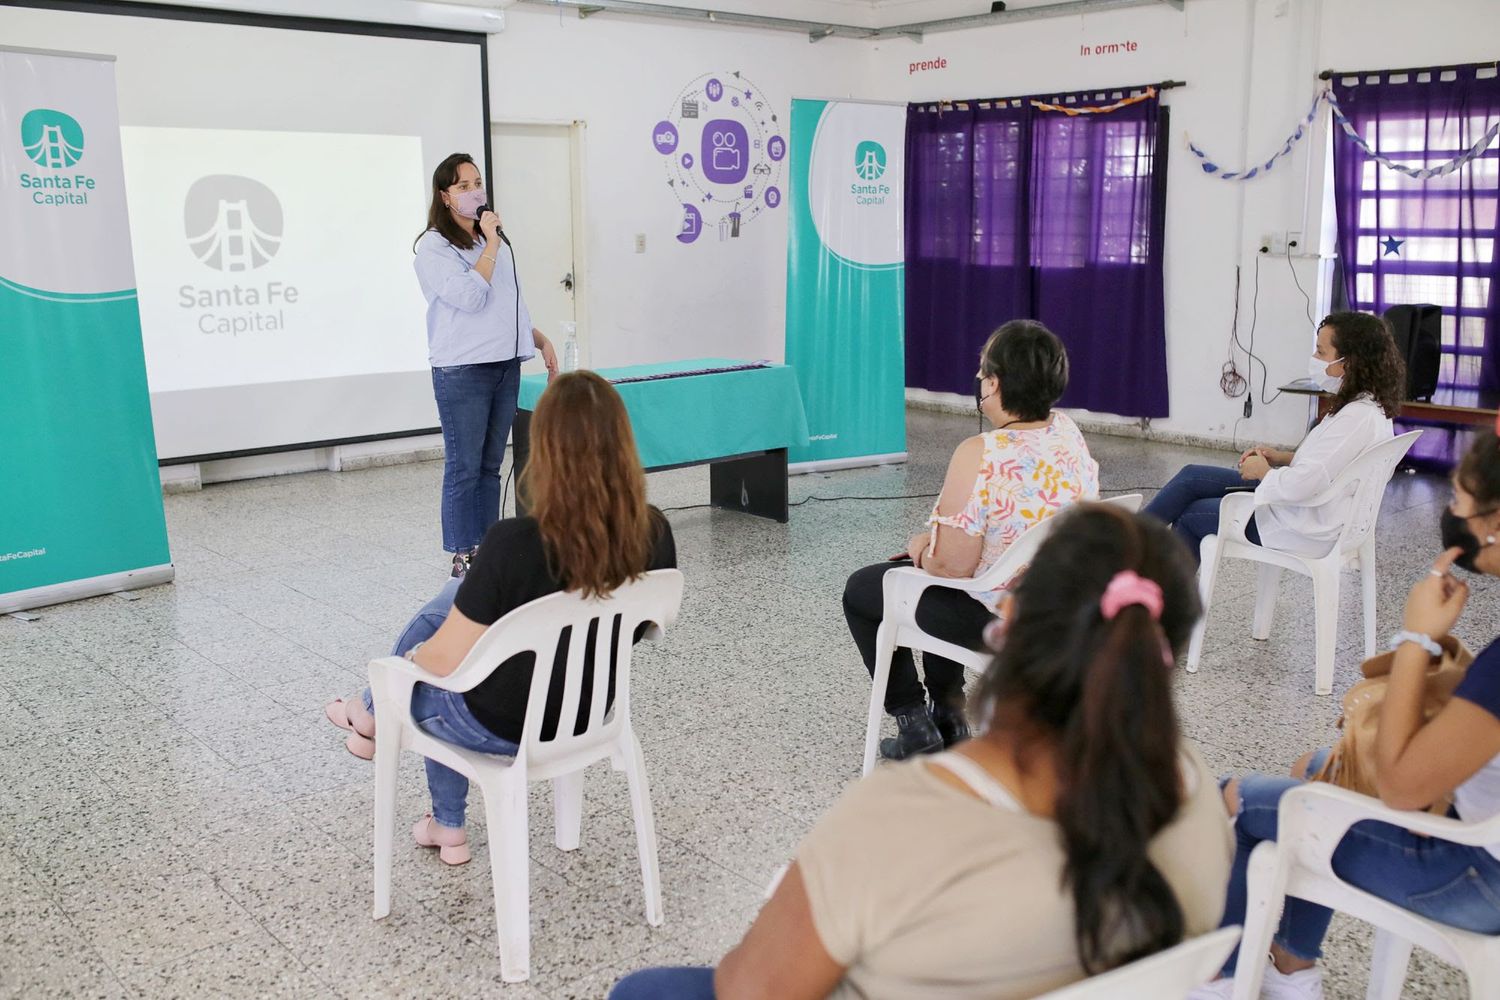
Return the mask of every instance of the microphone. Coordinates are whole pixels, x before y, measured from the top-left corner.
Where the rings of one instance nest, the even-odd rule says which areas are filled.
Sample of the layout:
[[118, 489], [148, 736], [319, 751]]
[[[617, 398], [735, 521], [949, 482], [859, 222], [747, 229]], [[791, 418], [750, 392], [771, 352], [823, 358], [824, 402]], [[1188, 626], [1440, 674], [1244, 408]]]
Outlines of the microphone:
[[[480, 206], [476, 211], [475, 217], [476, 221], [483, 216], [485, 212], [493, 211], [492, 207], [487, 203]], [[513, 247], [510, 241], [502, 229], [497, 229], [497, 234], [502, 241], [509, 247]]]

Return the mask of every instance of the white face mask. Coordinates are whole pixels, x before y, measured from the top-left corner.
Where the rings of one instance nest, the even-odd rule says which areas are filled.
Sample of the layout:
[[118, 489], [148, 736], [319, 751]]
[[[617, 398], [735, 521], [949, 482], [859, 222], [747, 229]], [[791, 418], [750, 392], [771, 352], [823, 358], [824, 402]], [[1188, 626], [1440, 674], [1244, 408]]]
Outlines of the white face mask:
[[1341, 385], [1342, 377], [1329, 375], [1327, 369], [1343, 360], [1342, 358], [1338, 358], [1333, 361], [1326, 361], [1314, 356], [1309, 359], [1308, 370], [1308, 376], [1310, 380], [1316, 383], [1326, 392], [1336, 393]]

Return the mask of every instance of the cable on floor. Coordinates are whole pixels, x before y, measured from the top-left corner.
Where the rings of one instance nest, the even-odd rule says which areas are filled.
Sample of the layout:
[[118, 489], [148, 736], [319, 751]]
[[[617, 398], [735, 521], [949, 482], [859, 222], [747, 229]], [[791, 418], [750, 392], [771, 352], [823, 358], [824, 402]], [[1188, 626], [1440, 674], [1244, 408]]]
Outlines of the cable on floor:
[[[788, 507], [797, 507], [813, 502], [868, 501], [882, 501], [937, 498], [941, 493], [868, 496], [856, 496], [852, 495], [827, 497], [811, 495], [800, 500], [788, 503]], [[1133, 486], [1105, 489], [1101, 489], [1101, 494], [1159, 491], [1162, 487], [1157, 485]], [[707, 503], [674, 507], [660, 508], [662, 514], [712, 508], [714, 504]]]

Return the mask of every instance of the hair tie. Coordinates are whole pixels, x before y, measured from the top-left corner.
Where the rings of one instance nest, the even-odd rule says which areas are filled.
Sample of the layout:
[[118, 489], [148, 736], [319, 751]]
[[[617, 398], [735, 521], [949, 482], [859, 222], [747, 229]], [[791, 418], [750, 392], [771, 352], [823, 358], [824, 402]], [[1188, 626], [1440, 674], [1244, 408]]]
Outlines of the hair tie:
[[1100, 600], [1100, 610], [1105, 620], [1112, 620], [1126, 607], [1137, 604], [1146, 608], [1154, 621], [1159, 621], [1163, 608], [1163, 597], [1161, 588], [1156, 582], [1142, 577], [1130, 570], [1122, 570], [1111, 579]]

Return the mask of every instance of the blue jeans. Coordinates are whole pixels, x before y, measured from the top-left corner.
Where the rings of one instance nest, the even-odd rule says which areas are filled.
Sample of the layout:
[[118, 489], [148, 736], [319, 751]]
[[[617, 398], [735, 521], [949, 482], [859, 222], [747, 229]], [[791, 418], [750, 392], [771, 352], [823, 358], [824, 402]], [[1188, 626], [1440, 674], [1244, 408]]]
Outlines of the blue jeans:
[[[1145, 507], [1144, 511], [1169, 525], [1187, 545], [1196, 563], [1200, 557], [1200, 542], [1205, 536], [1218, 534], [1220, 501], [1228, 494], [1255, 488], [1255, 482], [1243, 479], [1237, 470], [1214, 466], [1190, 465], [1180, 470]], [[1261, 544], [1253, 516], [1246, 528], [1246, 536], [1253, 544]]]
[[[1345, 882], [1405, 909], [1446, 925], [1490, 935], [1500, 934], [1500, 862], [1484, 848], [1460, 845], [1439, 839], [1419, 836], [1395, 825], [1372, 820], [1353, 825], [1333, 853], [1332, 870]], [[1247, 902], [1247, 869], [1250, 853], [1260, 842], [1276, 839], [1279, 799], [1288, 790], [1302, 783], [1299, 779], [1249, 774], [1239, 780], [1240, 809], [1234, 821], [1236, 852], [1221, 926], [1243, 924]], [[1329, 908], [1287, 896], [1275, 941], [1290, 954], [1305, 960], [1318, 959], [1332, 913]], [[1318, 770], [1329, 753], [1325, 748], [1313, 756], [1308, 773]], [[1233, 975], [1238, 955], [1234, 953], [1225, 967], [1225, 975]]]
[[[420, 682], [414, 686], [411, 707], [413, 720], [419, 729], [445, 742], [473, 751], [513, 757], [519, 749], [516, 743], [494, 735], [473, 716], [462, 695]], [[425, 762], [435, 821], [442, 826], [463, 828], [469, 782], [464, 776], [428, 758]], [[447, 618], [462, 579], [452, 579], [408, 623], [393, 648], [392, 655], [402, 655], [434, 634]], [[363, 695], [367, 710], [374, 711], [371, 693], [367, 687]]]
[[616, 984], [608, 996], [608, 1000], [714, 1000], [714, 969], [706, 967], [671, 967], [640, 970], [627, 976]]
[[500, 471], [518, 400], [520, 361], [515, 359], [500, 362], [432, 368], [432, 381], [444, 440], [445, 458], [441, 512], [444, 549], [449, 552], [470, 552], [477, 548], [487, 529], [499, 519], [500, 495]]

